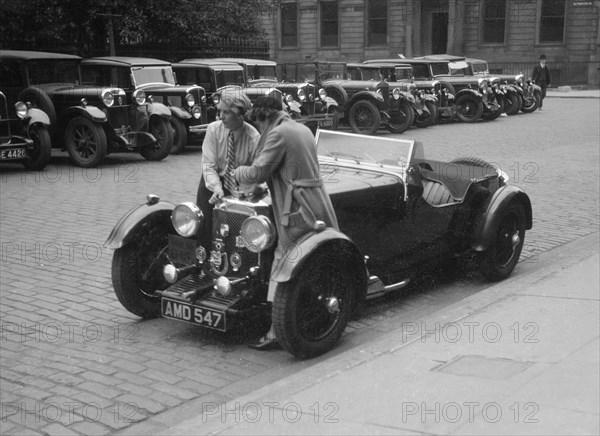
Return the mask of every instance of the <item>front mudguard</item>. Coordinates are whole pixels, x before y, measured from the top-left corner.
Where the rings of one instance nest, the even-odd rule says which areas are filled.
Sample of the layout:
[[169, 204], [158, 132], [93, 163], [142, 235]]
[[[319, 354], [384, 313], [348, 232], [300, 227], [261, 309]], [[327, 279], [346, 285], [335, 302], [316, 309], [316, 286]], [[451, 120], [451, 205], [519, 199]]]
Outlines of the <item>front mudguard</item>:
[[532, 229], [532, 208], [529, 196], [522, 190], [516, 186], [506, 185], [495, 192], [482, 215], [473, 240], [471, 244], [471, 248], [476, 251], [485, 251], [493, 242], [496, 236], [496, 232], [501, 216], [500, 212], [514, 201], [521, 203], [525, 209], [526, 223], [526, 230]]
[[175, 205], [169, 202], [163, 201], [159, 201], [155, 203], [147, 202], [131, 210], [121, 218], [113, 228], [104, 245], [104, 247], [112, 249], [118, 249], [135, 240], [146, 227], [151, 224], [160, 224], [174, 230], [171, 223], [170, 217]]
[[455, 101], [461, 96], [465, 94], [470, 94], [481, 100], [483, 99], [483, 94], [477, 90], [466, 88], [456, 92], [455, 97]]
[[[364, 263], [364, 259], [359, 250], [347, 236], [334, 228], [327, 228], [321, 232], [314, 231], [310, 232], [297, 240], [286, 249], [281, 259], [271, 272], [270, 280], [274, 282], [281, 283], [290, 281], [297, 273], [308, 258], [320, 247], [324, 244], [331, 241], [341, 241], [349, 250], [349, 256], [358, 256]], [[269, 289], [268, 301], [273, 301], [275, 296], [275, 287], [270, 286]]]
[[152, 115], [158, 115], [164, 118], [170, 119], [173, 118], [178, 118], [184, 120], [188, 120], [192, 118], [191, 114], [182, 108], [171, 106], [168, 107], [159, 103], [153, 103], [153, 105], [161, 104], [162, 108], [155, 108], [149, 109], [149, 113], [152, 117]]
[[344, 116], [348, 119], [350, 108], [359, 100], [367, 100], [371, 102], [376, 105], [380, 112], [388, 112], [388, 108], [382, 95], [376, 92], [368, 91], [360, 91], [353, 95], [351, 99], [346, 103]]
[[36, 123], [41, 123], [45, 125], [50, 125], [50, 120], [48, 115], [43, 111], [39, 109], [35, 108], [29, 108], [26, 116], [22, 121], [27, 124], [27, 127], [29, 127]]
[[62, 113], [59, 117], [63, 120], [69, 120], [76, 116], [82, 116], [87, 118], [96, 123], [103, 123], [108, 121], [107, 115], [102, 110], [97, 107], [93, 106], [72, 106]]

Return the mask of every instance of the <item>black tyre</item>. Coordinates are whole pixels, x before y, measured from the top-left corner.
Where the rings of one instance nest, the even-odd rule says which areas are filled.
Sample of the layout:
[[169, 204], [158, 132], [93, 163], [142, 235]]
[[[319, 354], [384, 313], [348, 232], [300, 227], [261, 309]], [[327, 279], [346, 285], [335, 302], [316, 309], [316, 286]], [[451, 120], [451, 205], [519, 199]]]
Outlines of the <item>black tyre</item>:
[[407, 100], [402, 99], [399, 103], [399, 106], [397, 110], [390, 110], [390, 119], [386, 127], [387, 130], [393, 133], [402, 133], [408, 129], [414, 122], [415, 118], [415, 112], [413, 108]]
[[508, 115], [514, 115], [518, 113], [521, 107], [520, 98], [519, 94], [514, 92], [507, 92], [503, 98], [504, 102], [505, 113]]
[[33, 147], [27, 150], [28, 155], [28, 159], [23, 162], [24, 167], [29, 170], [41, 170], [49, 164], [51, 157], [51, 139], [47, 128], [44, 124], [36, 123], [29, 127], [29, 136], [33, 141]]
[[359, 134], [373, 135], [377, 133], [381, 122], [381, 114], [375, 104], [367, 100], [359, 100], [353, 104], [349, 111], [348, 122], [353, 132]]
[[447, 93], [452, 94], [456, 99], [456, 91], [453, 85], [447, 82], [443, 81], [441, 81], [440, 84], [441, 87], [445, 89], [446, 89]]
[[162, 268], [169, 262], [165, 255], [168, 244], [168, 233], [157, 226], [150, 228], [135, 241], [115, 250], [112, 262], [112, 281], [116, 296], [125, 309], [134, 314], [147, 319], [160, 317], [160, 298], [154, 294], [154, 290], [162, 290], [167, 288], [168, 284], [162, 276]]
[[32, 87], [24, 89], [20, 93], [18, 99], [27, 103], [31, 103], [32, 107], [37, 108], [45, 112], [48, 116], [50, 120], [50, 125], [53, 126], [56, 124], [57, 118], [56, 111], [53, 103], [49, 96], [46, 93], [46, 92], [38, 88]]
[[490, 111], [486, 111], [482, 114], [482, 118], [489, 121], [497, 119], [505, 110], [504, 109], [504, 98], [499, 98], [498, 100], [497, 98], [498, 107], [496, 110]]
[[521, 109], [522, 113], [531, 113], [538, 109], [541, 99], [541, 95], [539, 91], [535, 91], [531, 97], [527, 98], [523, 98], [523, 103]]
[[157, 142], [144, 147], [140, 149], [140, 153], [146, 160], [157, 161], [164, 159], [171, 151], [173, 144], [173, 139], [174, 133], [169, 120], [156, 116], [152, 116], [150, 120], [150, 133], [156, 138]]
[[423, 111], [423, 114], [415, 119], [415, 125], [422, 128], [427, 127], [434, 125], [437, 121], [438, 117], [438, 109], [436, 103], [431, 101], [425, 101], [425, 105], [428, 111]]
[[497, 227], [493, 230], [495, 235], [494, 240], [487, 250], [482, 253], [480, 268], [483, 275], [490, 281], [498, 281], [507, 278], [513, 271], [519, 259], [524, 242], [526, 221], [525, 214], [525, 210], [522, 204], [517, 202], [513, 202], [503, 210], [497, 212], [501, 215]]
[[172, 154], [177, 154], [183, 151], [187, 143], [188, 136], [186, 127], [184, 123], [180, 119], [176, 118], [171, 118], [171, 126], [173, 130], [173, 145], [171, 151]]
[[474, 122], [482, 116], [483, 110], [483, 104], [481, 100], [475, 96], [470, 94], [463, 94], [456, 99], [456, 114], [459, 119], [464, 122]]
[[348, 95], [345, 89], [340, 86], [341, 85], [335, 84], [331, 84], [324, 87], [325, 91], [327, 92], [327, 96], [333, 98], [337, 103], [339, 108], [345, 108], [346, 103], [348, 102]]
[[71, 162], [75, 165], [86, 168], [94, 167], [100, 164], [106, 155], [107, 149], [107, 140], [105, 132], [100, 125], [82, 116], [76, 116], [69, 122], [65, 131], [65, 143]]
[[298, 358], [309, 358], [325, 353], [334, 347], [339, 340], [355, 308], [356, 303], [361, 300], [366, 288], [366, 273], [363, 265], [356, 261], [352, 262], [348, 252], [336, 249], [332, 250], [321, 248], [302, 264], [301, 270], [293, 280], [278, 287], [275, 297], [273, 309], [273, 323], [276, 335], [282, 347]]

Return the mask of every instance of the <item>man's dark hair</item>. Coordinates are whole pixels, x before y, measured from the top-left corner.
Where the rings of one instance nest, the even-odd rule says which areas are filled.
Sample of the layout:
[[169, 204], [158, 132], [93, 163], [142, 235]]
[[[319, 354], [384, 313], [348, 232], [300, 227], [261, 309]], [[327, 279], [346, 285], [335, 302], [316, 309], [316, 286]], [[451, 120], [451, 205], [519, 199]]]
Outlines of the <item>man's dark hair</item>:
[[252, 108], [247, 117], [253, 122], [258, 121], [264, 121], [268, 119], [274, 119], [277, 113], [282, 110], [282, 104], [281, 99], [268, 96], [262, 96], [257, 99], [254, 103]]

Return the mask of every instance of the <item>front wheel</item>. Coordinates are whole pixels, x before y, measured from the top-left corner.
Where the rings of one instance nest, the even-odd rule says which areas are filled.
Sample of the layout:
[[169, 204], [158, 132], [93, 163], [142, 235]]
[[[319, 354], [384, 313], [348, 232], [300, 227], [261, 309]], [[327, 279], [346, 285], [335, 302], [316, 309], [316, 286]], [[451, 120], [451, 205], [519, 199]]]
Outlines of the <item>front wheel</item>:
[[349, 111], [349, 124], [353, 132], [358, 134], [375, 135], [378, 131], [381, 120], [381, 114], [375, 104], [367, 100], [362, 100], [353, 104]]
[[432, 101], [424, 101], [427, 111], [423, 111], [423, 113], [416, 119], [415, 124], [419, 127], [427, 127], [431, 126], [435, 124], [438, 117], [438, 108], [436, 103]]
[[162, 269], [168, 262], [166, 255], [166, 247], [168, 246], [167, 233], [157, 228], [146, 233], [136, 240], [114, 251], [112, 265], [112, 281], [116, 296], [125, 309], [134, 314], [147, 319], [160, 317], [160, 299], [153, 291], [162, 290], [168, 286], [162, 275]]
[[505, 113], [510, 116], [510, 115], [514, 115], [518, 113], [521, 107], [521, 102], [519, 98], [519, 94], [514, 92], [507, 92], [503, 97], [505, 109]]
[[534, 91], [531, 96], [523, 99], [523, 104], [520, 110], [524, 113], [531, 113], [538, 109], [541, 99], [541, 93], [538, 91]]
[[51, 157], [51, 139], [47, 127], [39, 122], [30, 127], [29, 132], [29, 136], [33, 142], [33, 147], [27, 150], [28, 158], [23, 163], [24, 167], [29, 170], [41, 170], [49, 164]]
[[65, 131], [65, 141], [68, 154], [73, 164], [85, 168], [94, 167], [100, 164], [106, 155], [107, 151], [107, 138], [105, 133], [101, 126], [82, 116], [76, 116], [69, 122]]
[[410, 104], [407, 100], [403, 100], [399, 102], [398, 110], [390, 110], [390, 118], [389, 122], [386, 126], [387, 130], [393, 133], [402, 133], [408, 129], [413, 123], [415, 118], [415, 112]]
[[501, 114], [505, 112], [504, 105], [504, 98], [500, 97], [501, 98], [495, 98], [495, 102], [496, 106], [494, 110], [490, 110], [484, 111], [483, 115], [482, 113], [482, 118], [489, 121], [497, 119]]
[[171, 151], [172, 154], [177, 154], [183, 151], [187, 143], [187, 129], [185, 125], [181, 120], [176, 118], [171, 118], [171, 125], [174, 134], [173, 139], [173, 145]]
[[483, 110], [483, 104], [481, 100], [475, 96], [470, 94], [464, 94], [456, 99], [456, 108], [457, 106], [456, 114], [459, 119], [464, 122], [474, 122], [482, 116]]
[[501, 216], [495, 231], [495, 236], [493, 241], [486, 251], [482, 253], [482, 257], [480, 266], [482, 274], [490, 281], [497, 281], [505, 279], [512, 273], [519, 259], [524, 242], [525, 232], [525, 210], [522, 204], [518, 203], [511, 203], [508, 207], [500, 211]]
[[[356, 261], [348, 262], [347, 253], [342, 250], [331, 250], [320, 248], [304, 264], [301, 270], [292, 281], [279, 285], [275, 295], [273, 310], [273, 324], [278, 340], [282, 347], [298, 358], [308, 358], [320, 355], [333, 348], [343, 333], [366, 285], [366, 273]], [[362, 270], [363, 277], [359, 276]]]
[[174, 134], [170, 124], [169, 120], [157, 116], [153, 116], [150, 121], [150, 133], [156, 138], [156, 142], [141, 148], [140, 153], [146, 160], [157, 161], [164, 159], [171, 151], [173, 144], [173, 138]]

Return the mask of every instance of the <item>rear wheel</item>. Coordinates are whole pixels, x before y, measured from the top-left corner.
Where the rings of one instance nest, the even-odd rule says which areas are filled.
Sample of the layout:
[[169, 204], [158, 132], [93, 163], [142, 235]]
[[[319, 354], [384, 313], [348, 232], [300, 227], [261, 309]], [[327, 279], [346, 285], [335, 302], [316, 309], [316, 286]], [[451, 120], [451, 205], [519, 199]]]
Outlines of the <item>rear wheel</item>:
[[390, 111], [390, 118], [389, 122], [386, 126], [386, 129], [393, 133], [401, 133], [407, 130], [414, 122], [415, 117], [415, 113], [410, 103], [406, 100], [402, 100], [399, 102], [399, 106], [397, 110]]
[[461, 121], [466, 122], [474, 122], [482, 116], [483, 110], [483, 104], [481, 100], [475, 96], [470, 94], [464, 94], [457, 98], [455, 103], [457, 108], [456, 112], [457, 116]]
[[428, 111], [423, 111], [422, 115], [417, 117], [415, 124], [419, 127], [426, 127], [431, 126], [435, 124], [438, 117], [438, 112], [437, 103], [430, 101], [425, 101], [425, 105]]
[[360, 100], [352, 105], [349, 111], [349, 125], [354, 133], [361, 134], [373, 135], [377, 133], [381, 120], [381, 115], [378, 108], [371, 102], [367, 100]]
[[534, 91], [534, 92], [531, 96], [527, 98], [523, 98], [523, 103], [521, 109], [522, 113], [531, 113], [538, 109], [541, 99], [541, 95], [538, 91]]
[[140, 153], [146, 160], [157, 161], [164, 159], [171, 151], [173, 144], [173, 138], [174, 134], [170, 124], [169, 120], [154, 115], [150, 120], [150, 133], [155, 137], [157, 141], [140, 149]]
[[69, 122], [65, 131], [65, 144], [71, 160], [73, 164], [85, 168], [94, 167], [100, 164], [106, 155], [107, 149], [107, 140], [106, 135], [101, 126], [82, 116], [76, 116]]
[[482, 255], [481, 263], [480, 267], [483, 275], [490, 281], [498, 281], [507, 278], [513, 271], [519, 259], [524, 242], [525, 232], [525, 210], [521, 203], [513, 202], [503, 210], [499, 211], [501, 215], [496, 228], [493, 242]]
[[514, 92], [507, 92], [503, 98], [504, 102], [505, 112], [508, 115], [513, 115], [518, 113], [520, 109], [521, 105], [519, 98], [519, 94]]
[[[276, 292], [273, 309], [273, 324], [278, 339], [283, 348], [299, 358], [310, 358], [324, 353], [333, 348], [341, 336], [366, 285], [364, 266], [348, 260], [348, 254], [341, 250], [320, 249], [304, 262], [301, 270], [292, 281], [279, 286]], [[363, 273], [364, 277], [358, 276]]]
[[50, 161], [51, 155], [51, 139], [47, 127], [40, 123], [35, 123], [29, 129], [29, 136], [33, 142], [33, 147], [27, 150], [28, 156], [27, 160], [23, 161], [23, 164], [26, 169], [33, 170], [40, 170], [47, 166]]
[[184, 123], [180, 119], [176, 118], [171, 118], [171, 126], [173, 130], [173, 146], [170, 153], [177, 154], [184, 150], [184, 149], [187, 144], [187, 129]]

